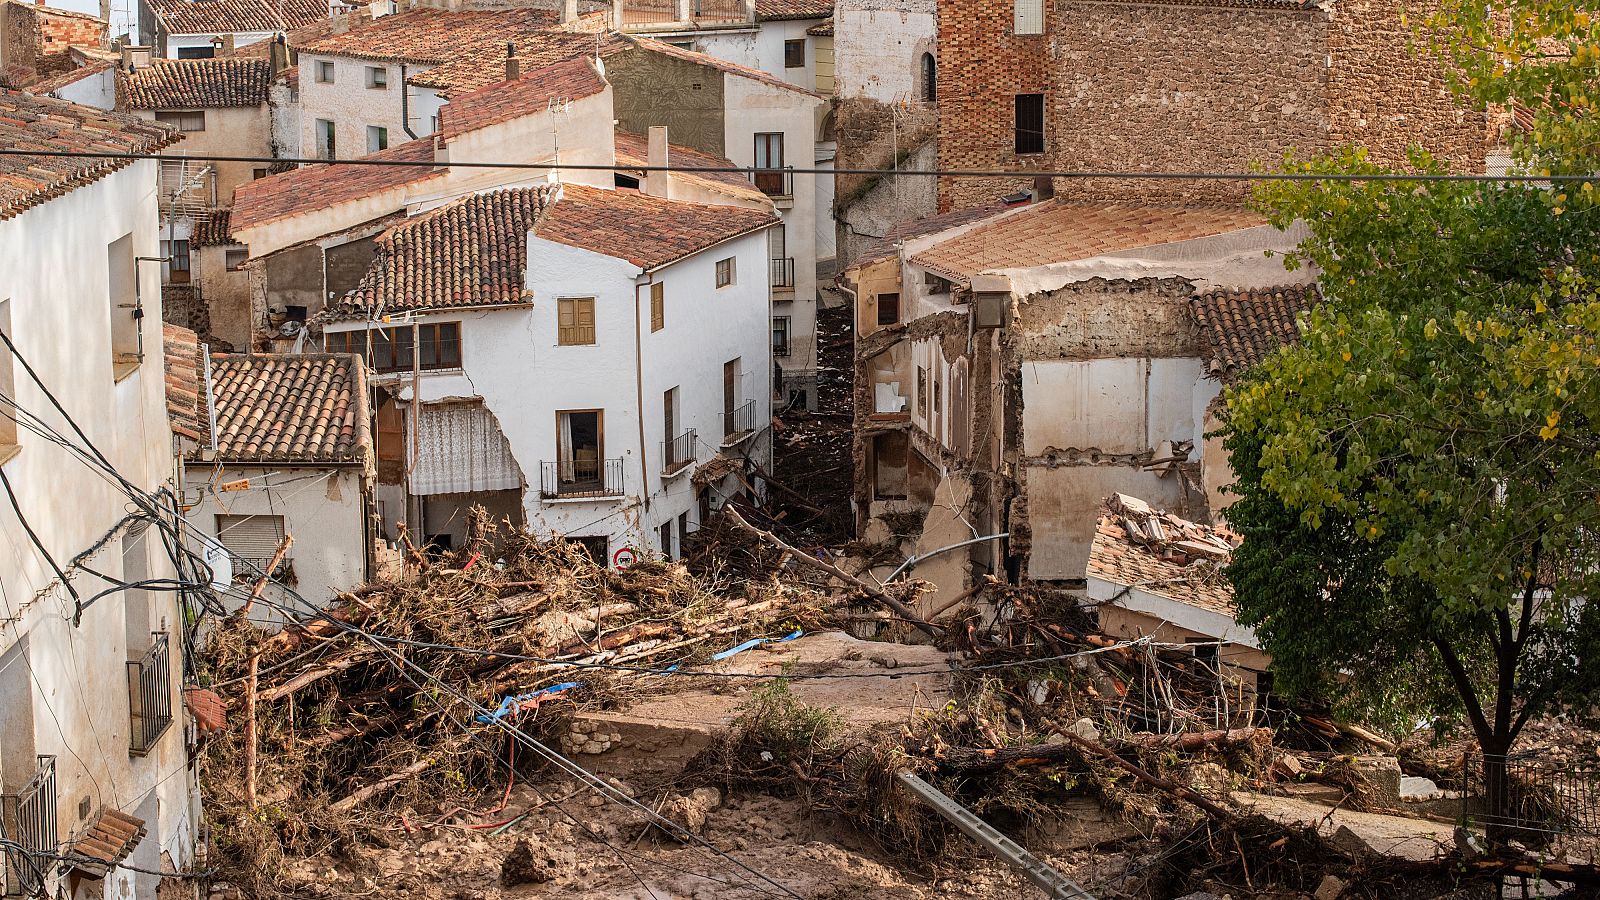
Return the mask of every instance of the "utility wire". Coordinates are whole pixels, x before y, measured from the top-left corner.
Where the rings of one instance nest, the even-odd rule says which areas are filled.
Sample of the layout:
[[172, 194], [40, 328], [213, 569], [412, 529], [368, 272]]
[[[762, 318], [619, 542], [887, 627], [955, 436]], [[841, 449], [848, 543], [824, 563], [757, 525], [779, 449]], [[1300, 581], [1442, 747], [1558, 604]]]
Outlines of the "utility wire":
[[[1232, 181], [1245, 182], [1291, 181], [1300, 182], [1449, 182], [1555, 183], [1600, 181], [1600, 175], [1515, 175], [1395, 173], [1350, 174], [1275, 173], [1084, 170], [1017, 170], [782, 167], [782, 171], [794, 174], [819, 175], [882, 175], [973, 178], [977, 177], [1038, 178], [1043, 177], [1084, 180]], [[182, 155], [122, 152], [47, 150], [0, 148], [0, 156], [85, 158], [118, 160], [193, 161], [429, 168], [560, 169], [623, 172], [674, 172], [694, 174], [748, 174], [754, 171], [776, 171], [760, 167], [740, 167], [610, 164], [557, 164], [553, 162], [421, 161], [371, 158], [331, 159], [203, 154]]]

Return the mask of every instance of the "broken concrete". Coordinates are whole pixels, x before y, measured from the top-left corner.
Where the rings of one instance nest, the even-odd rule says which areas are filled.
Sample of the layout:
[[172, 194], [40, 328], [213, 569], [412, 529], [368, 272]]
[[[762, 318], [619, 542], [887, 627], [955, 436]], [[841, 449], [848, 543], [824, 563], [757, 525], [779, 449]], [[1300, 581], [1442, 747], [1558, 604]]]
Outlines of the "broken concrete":
[[1320, 835], [1354, 852], [1415, 861], [1424, 861], [1445, 855], [1455, 847], [1453, 825], [1423, 819], [1339, 809], [1288, 797], [1274, 797], [1247, 792], [1235, 792], [1231, 795], [1246, 813], [1260, 815], [1285, 824], [1312, 828]]

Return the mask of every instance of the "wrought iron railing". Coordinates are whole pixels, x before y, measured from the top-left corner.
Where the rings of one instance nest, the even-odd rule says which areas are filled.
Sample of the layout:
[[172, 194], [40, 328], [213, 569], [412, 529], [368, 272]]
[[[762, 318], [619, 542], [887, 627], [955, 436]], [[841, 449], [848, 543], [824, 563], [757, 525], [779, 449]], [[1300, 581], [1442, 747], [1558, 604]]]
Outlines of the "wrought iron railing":
[[621, 496], [624, 492], [623, 459], [576, 459], [541, 462], [541, 496], [545, 499], [597, 498]]
[[56, 765], [54, 756], [38, 756], [36, 773], [17, 793], [0, 796], [0, 821], [4, 837], [13, 844], [6, 845], [5, 896], [39, 896], [46, 893], [47, 876], [53, 862], [44, 855], [56, 852], [58, 831], [57, 818]]
[[[1463, 815], [1485, 826], [1497, 826], [1509, 832], [1525, 832], [1532, 836], [1554, 833], [1600, 836], [1600, 763], [1547, 760], [1535, 755], [1487, 756], [1483, 754], [1466, 754], [1463, 776]], [[1477, 815], [1467, 816], [1469, 799], [1477, 796], [1492, 806], [1490, 779], [1495, 762], [1504, 767], [1505, 801], [1500, 811], [1488, 807]]]
[[744, 435], [755, 430], [756, 416], [756, 404], [753, 399], [724, 414], [724, 440]]
[[640, 25], [669, 24], [678, 21], [677, 7], [675, 0], [624, 0], [621, 11], [622, 15], [621, 26]]
[[782, 167], [780, 168], [755, 168], [748, 170], [751, 180], [757, 189], [769, 196], [776, 197], [793, 197], [793, 167]]
[[172, 723], [172, 709], [169, 642], [166, 632], [152, 633], [152, 645], [142, 658], [127, 663], [129, 684], [131, 733], [130, 752], [136, 756], [148, 753]]
[[770, 282], [772, 287], [779, 288], [793, 288], [795, 284], [795, 258], [774, 258], [770, 260]]
[[670, 440], [662, 442], [663, 475], [676, 474], [695, 460], [695, 452], [696, 430], [690, 429]]
[[691, 15], [698, 22], [741, 22], [749, 19], [749, 12], [743, 0], [690, 0]]

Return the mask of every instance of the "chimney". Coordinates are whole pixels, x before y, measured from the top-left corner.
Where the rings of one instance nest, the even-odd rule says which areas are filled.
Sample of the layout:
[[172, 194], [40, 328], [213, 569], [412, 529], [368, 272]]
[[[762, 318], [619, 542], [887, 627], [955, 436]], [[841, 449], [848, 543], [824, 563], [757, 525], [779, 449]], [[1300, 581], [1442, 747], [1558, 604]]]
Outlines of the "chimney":
[[578, 16], [578, 5], [577, 0], [564, 0], [561, 17], [562, 24], [569, 24], [577, 20]]
[[[647, 165], [651, 167], [663, 167], [669, 165], [668, 127], [664, 126], [651, 126], [648, 131]], [[644, 194], [670, 200], [670, 172], [657, 170], [647, 171], [643, 184]]]
[[513, 42], [506, 42], [505, 76], [507, 81], [514, 81], [518, 79], [520, 74], [520, 66], [519, 62], [515, 56], [515, 46]]
[[1033, 202], [1039, 202], [1054, 198], [1055, 194], [1053, 179], [1048, 176], [1037, 176], [1034, 180], [1032, 195]]
[[146, 46], [124, 45], [121, 49], [121, 59], [123, 70], [130, 71], [150, 66], [152, 57], [152, 47]]
[[347, 14], [341, 14], [329, 17], [329, 28], [330, 34], [343, 34], [349, 32], [351, 15]]
[[285, 35], [281, 33], [275, 35], [269, 48], [269, 53], [271, 68], [271, 76], [274, 81], [283, 76], [290, 67], [290, 58]]
[[214, 56], [219, 57], [232, 56], [234, 48], [234, 39], [232, 34], [214, 36], [211, 40]]

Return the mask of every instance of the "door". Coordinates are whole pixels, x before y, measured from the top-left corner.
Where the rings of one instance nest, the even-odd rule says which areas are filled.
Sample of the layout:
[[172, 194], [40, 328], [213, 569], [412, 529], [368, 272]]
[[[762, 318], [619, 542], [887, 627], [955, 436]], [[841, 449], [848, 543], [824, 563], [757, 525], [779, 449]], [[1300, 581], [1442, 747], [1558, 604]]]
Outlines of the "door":
[[675, 439], [677, 435], [675, 417], [675, 410], [677, 395], [677, 387], [663, 392], [663, 413], [665, 458], [664, 463], [665, 467], [670, 468], [679, 463], [683, 448], [679, 447]]
[[785, 189], [784, 156], [784, 135], [780, 133], [757, 133], [754, 137], [755, 141], [754, 154], [755, 181], [757, 188], [769, 195], [788, 195]]
[[603, 437], [600, 410], [585, 410], [558, 413], [558, 430], [560, 470], [559, 478], [562, 488], [598, 483], [603, 457]]
[[736, 392], [740, 360], [736, 358], [724, 364], [723, 386], [724, 398], [724, 436], [735, 433], [735, 412], [737, 404]]

